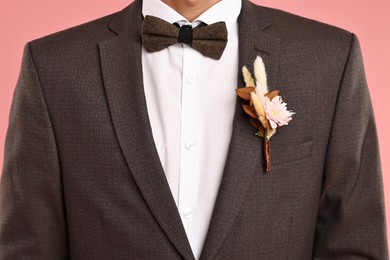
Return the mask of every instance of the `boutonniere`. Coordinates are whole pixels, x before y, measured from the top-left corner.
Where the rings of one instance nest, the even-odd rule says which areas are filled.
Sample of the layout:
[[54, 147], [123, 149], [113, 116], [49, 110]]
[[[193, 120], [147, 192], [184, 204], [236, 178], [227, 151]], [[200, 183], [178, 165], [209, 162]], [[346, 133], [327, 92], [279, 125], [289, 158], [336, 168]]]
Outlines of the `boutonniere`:
[[236, 92], [239, 97], [249, 101], [249, 104], [242, 104], [243, 108], [246, 114], [248, 114], [251, 125], [257, 129], [256, 135], [260, 137], [264, 140], [263, 148], [264, 154], [264, 169], [267, 173], [271, 171], [270, 146], [270, 138], [275, 134], [278, 127], [285, 125], [292, 119], [294, 112], [287, 110], [287, 104], [282, 99], [278, 90], [269, 91], [268, 86], [264, 62], [260, 56], [255, 59], [254, 66], [254, 73], [256, 81], [253, 78], [246, 66], [243, 65], [242, 72], [246, 87], [242, 88], [237, 88]]

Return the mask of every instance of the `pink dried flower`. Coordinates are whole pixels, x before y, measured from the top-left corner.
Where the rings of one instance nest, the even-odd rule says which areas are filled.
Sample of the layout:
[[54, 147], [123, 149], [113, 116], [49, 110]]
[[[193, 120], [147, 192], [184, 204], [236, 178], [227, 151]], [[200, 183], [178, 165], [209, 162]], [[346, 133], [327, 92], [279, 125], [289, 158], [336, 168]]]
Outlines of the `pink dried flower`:
[[276, 96], [271, 100], [267, 97], [265, 97], [265, 110], [266, 116], [269, 121], [270, 124], [273, 129], [277, 128], [278, 126], [287, 125], [290, 120], [292, 120], [291, 116], [296, 113], [289, 111], [288, 112], [286, 105], [287, 105], [282, 99], [280, 96]]

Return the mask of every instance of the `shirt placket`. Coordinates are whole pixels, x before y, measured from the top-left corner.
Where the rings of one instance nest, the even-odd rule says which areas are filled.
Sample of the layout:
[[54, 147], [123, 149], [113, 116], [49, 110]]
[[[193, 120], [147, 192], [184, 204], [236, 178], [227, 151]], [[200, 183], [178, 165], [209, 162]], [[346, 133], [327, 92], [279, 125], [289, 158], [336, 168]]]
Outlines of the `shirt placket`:
[[200, 91], [198, 86], [199, 82], [199, 54], [193, 49], [189, 45], [183, 44], [183, 65], [182, 82], [181, 111], [180, 163], [179, 190], [178, 206], [182, 221], [189, 239], [192, 240], [194, 221], [196, 221], [197, 211], [197, 200], [199, 188], [199, 153], [200, 149], [199, 144], [200, 139], [199, 134], [200, 120]]

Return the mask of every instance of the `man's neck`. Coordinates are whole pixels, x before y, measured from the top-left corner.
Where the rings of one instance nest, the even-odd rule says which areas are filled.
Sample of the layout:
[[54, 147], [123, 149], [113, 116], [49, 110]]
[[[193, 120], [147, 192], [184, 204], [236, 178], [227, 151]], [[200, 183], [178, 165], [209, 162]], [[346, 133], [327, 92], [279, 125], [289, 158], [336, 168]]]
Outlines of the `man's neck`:
[[179, 13], [184, 17], [190, 22], [191, 22], [212, 6], [222, 0], [162, 0], [163, 2], [172, 8]]

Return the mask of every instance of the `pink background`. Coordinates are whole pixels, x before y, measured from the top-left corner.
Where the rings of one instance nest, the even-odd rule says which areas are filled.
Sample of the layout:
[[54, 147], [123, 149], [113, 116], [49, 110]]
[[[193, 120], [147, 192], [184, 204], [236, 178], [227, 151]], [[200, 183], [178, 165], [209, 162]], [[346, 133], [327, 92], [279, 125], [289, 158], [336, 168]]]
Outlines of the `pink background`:
[[[257, 0], [256, 3], [267, 6], [278, 8], [317, 20], [335, 25], [354, 32], [359, 38], [361, 45], [372, 100], [377, 123], [380, 144], [388, 224], [388, 230], [390, 230], [390, 157], [390, 136], [385, 134], [390, 132], [389, 114], [386, 107], [389, 103], [390, 97], [390, 0], [376, 0], [369, 5], [363, 0], [345, 0], [341, 1], [331, 0], [321, 1], [305, 0], [285, 1]], [[42, 0], [13, 0], [11, 1], [2, 1], [0, 12], [1, 35], [0, 48], [0, 168], [2, 170], [4, 142], [8, 121], [8, 117], [13, 93], [20, 67], [23, 47], [25, 43], [31, 40], [105, 15], [120, 10], [131, 2], [127, 0], [108, 1], [104, 0], [70, 0], [64, 1]]]

